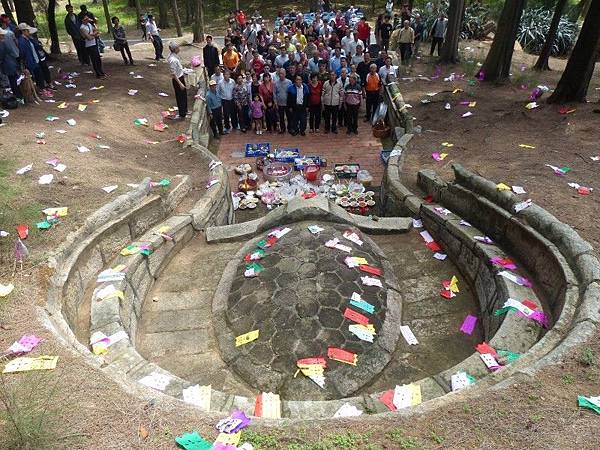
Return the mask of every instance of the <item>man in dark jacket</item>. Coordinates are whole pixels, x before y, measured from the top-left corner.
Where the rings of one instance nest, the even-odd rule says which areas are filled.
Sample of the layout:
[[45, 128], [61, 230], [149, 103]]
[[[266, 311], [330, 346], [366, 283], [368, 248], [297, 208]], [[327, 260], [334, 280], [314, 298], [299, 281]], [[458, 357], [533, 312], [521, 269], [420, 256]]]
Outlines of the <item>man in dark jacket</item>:
[[80, 8], [80, 12], [78, 15], [79, 22], [82, 23], [83, 21], [83, 17], [87, 16], [93, 24], [97, 21], [93, 13], [87, 10], [87, 6], [85, 5], [81, 5]]
[[211, 35], [206, 35], [206, 44], [203, 50], [203, 56], [204, 64], [207, 69], [208, 75], [209, 77], [213, 75], [216, 67], [220, 64], [219, 56], [219, 52], [217, 48], [213, 43], [213, 39]]
[[291, 115], [292, 123], [287, 126], [291, 135], [295, 136], [298, 134], [305, 136], [305, 131], [307, 123], [307, 110], [309, 94], [308, 86], [304, 84], [301, 75], [296, 75], [294, 82], [288, 89], [288, 107], [291, 111]]
[[13, 93], [18, 99], [22, 99], [22, 95], [19, 86], [17, 85], [18, 69], [18, 62], [19, 52], [15, 45], [10, 45], [10, 43], [5, 40], [9, 32], [1, 28], [0, 29], [0, 71], [6, 75], [9, 81], [10, 86]]
[[78, 17], [74, 14], [72, 5], [66, 5], [67, 14], [65, 17], [64, 22], [65, 28], [70, 37], [71, 37], [76, 50], [79, 62], [83, 65], [89, 65], [89, 58], [85, 50], [85, 42], [80, 32], [81, 23]]
[[46, 86], [44, 76], [40, 64], [40, 59], [38, 51], [37, 42], [30, 35], [37, 33], [37, 29], [29, 26], [25, 23], [22, 23], [17, 26], [21, 33], [18, 39], [18, 43], [20, 59], [31, 74], [39, 90], [44, 90]]

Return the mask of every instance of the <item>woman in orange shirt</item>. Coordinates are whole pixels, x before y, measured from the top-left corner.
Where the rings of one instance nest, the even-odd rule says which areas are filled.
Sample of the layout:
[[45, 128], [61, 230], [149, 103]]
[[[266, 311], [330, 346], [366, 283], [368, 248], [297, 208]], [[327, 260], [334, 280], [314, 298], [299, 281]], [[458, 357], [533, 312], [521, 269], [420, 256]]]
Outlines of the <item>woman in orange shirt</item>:
[[223, 63], [231, 72], [235, 72], [237, 69], [240, 61], [240, 57], [238, 53], [234, 50], [232, 44], [228, 42], [226, 52], [222, 55]]

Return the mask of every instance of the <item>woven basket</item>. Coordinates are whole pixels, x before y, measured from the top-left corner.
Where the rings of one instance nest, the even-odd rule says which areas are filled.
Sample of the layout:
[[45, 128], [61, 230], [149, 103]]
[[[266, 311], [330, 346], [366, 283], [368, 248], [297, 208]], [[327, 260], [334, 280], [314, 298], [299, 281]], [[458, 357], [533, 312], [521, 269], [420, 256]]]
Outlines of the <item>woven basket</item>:
[[388, 126], [384, 126], [382, 129], [381, 126], [377, 126], [379, 127], [373, 127], [372, 132], [373, 132], [373, 136], [379, 139], [384, 139], [390, 136], [391, 132], [391, 128]]

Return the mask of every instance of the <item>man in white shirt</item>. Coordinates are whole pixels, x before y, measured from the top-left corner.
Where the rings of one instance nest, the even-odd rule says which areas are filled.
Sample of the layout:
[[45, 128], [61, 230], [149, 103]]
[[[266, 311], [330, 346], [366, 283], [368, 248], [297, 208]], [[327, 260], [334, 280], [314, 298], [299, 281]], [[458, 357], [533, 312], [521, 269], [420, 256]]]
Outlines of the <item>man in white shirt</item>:
[[86, 14], [82, 19], [82, 23], [80, 27], [81, 34], [85, 41], [85, 50], [89, 57], [97, 78], [105, 78], [106, 74], [104, 73], [98, 47], [97, 40], [99, 36], [99, 32]]
[[388, 75], [392, 74], [392, 75], [396, 76], [396, 72], [395, 68], [391, 65], [392, 61], [391, 57], [387, 56], [385, 59], [385, 65], [380, 68], [378, 73], [382, 81], [383, 82], [387, 82], [387, 79]]
[[217, 86], [219, 85], [222, 80], [223, 82], [224, 76], [222, 72], [221, 66], [216, 66], [215, 68], [215, 72], [210, 76], [210, 80], [211, 80], [215, 81]]
[[350, 63], [357, 66], [362, 62], [364, 62], [364, 57], [363, 46], [359, 44], [359, 45], [356, 46], [356, 52], [352, 57]]
[[177, 55], [180, 51], [179, 44], [172, 40], [169, 44], [170, 55], [167, 60], [169, 67], [179, 113], [178, 119], [184, 120], [187, 115], [187, 88], [185, 82], [183, 67]]
[[147, 38], [151, 40], [155, 50], [155, 60], [164, 59], [163, 54], [163, 45], [162, 40], [159, 34], [160, 30], [156, 25], [153, 16], [149, 14], [148, 19], [146, 23]]
[[344, 51], [344, 54], [348, 57], [352, 56], [351, 55], [351, 51], [350, 44], [353, 40], [352, 33], [350, 29], [346, 29], [346, 34], [341, 40], [341, 46]]
[[342, 39], [341, 44], [345, 52], [345, 57], [350, 58], [355, 55], [357, 47], [359, 45], [364, 49], [364, 43], [358, 38], [358, 34], [355, 30], [352, 34], [350, 30], [346, 30], [346, 36]]
[[223, 74], [223, 80], [217, 85], [217, 93], [222, 102], [224, 121], [224, 125], [226, 132], [230, 132], [232, 128], [238, 128], [237, 112], [233, 100], [233, 90], [235, 86], [235, 82], [231, 79], [229, 70], [225, 70]]

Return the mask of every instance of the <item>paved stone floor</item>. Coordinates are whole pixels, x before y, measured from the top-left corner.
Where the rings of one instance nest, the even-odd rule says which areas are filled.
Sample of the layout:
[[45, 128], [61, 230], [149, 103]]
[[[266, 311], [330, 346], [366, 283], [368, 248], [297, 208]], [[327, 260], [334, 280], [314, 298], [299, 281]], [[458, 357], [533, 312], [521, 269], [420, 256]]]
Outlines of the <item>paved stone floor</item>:
[[[374, 185], [379, 186], [383, 175], [384, 166], [380, 157], [382, 146], [380, 141], [372, 135], [370, 123], [363, 122], [364, 110], [363, 108], [359, 121], [359, 135], [348, 135], [345, 128], [340, 128], [337, 134], [323, 134], [323, 125], [321, 125], [321, 133], [312, 134], [307, 131], [306, 136], [292, 136], [288, 133], [282, 135], [266, 133], [260, 136], [252, 132], [243, 133], [236, 131], [221, 138], [218, 149], [218, 157], [227, 166], [231, 168], [241, 163], [254, 163], [254, 158], [244, 158], [244, 151], [246, 143], [257, 143], [270, 142], [272, 148], [299, 148], [302, 155], [319, 155], [327, 158], [329, 168], [333, 168], [334, 164], [352, 162], [360, 164], [361, 168], [369, 170], [374, 179]], [[233, 191], [237, 191], [237, 177], [230, 176]]]
[[[218, 244], [206, 244], [201, 235], [192, 240], [174, 259], [165, 270], [144, 305], [142, 322], [138, 330], [138, 348], [144, 356], [185, 379], [195, 383], [210, 384], [216, 389], [241, 395], [254, 395], [258, 390], [234, 373], [221, 359], [211, 319], [211, 299], [226, 264], [244, 243]], [[393, 265], [403, 299], [403, 324], [409, 325], [419, 341], [417, 346], [408, 346], [401, 336], [391, 360], [380, 374], [372, 379], [360, 392], [376, 392], [433, 374], [452, 366], [472, 353], [474, 345], [481, 341], [481, 332], [477, 329], [470, 337], [458, 331], [465, 316], [470, 313], [476, 315], [478, 310], [473, 292], [450, 261], [437, 261], [425, 246], [416, 229], [406, 234], [370, 236]], [[442, 280], [448, 279], [453, 275], [457, 275], [461, 292], [453, 300], [446, 300], [439, 295]], [[328, 397], [317, 385], [307, 380], [303, 380], [302, 398], [307, 399], [320, 399]], [[293, 303], [298, 300], [291, 308], [299, 310], [309, 297], [292, 292], [287, 300]], [[314, 356], [312, 347], [307, 347], [306, 356]], [[298, 397], [292, 392], [286, 392], [283, 397]], [[295, 336], [301, 335], [302, 328], [296, 326]], [[301, 279], [310, 278], [298, 276], [298, 286], [302, 286]], [[306, 265], [305, 269], [312, 272], [312, 266]], [[329, 275], [317, 273], [317, 277], [325, 277]], [[262, 289], [255, 294], [264, 295]], [[295, 367], [287, 369], [293, 374]], [[355, 369], [361, 371], [360, 363]], [[315, 270], [321, 272], [317, 264]], [[316, 297], [319, 304], [323, 301]]]
[[350, 385], [369, 383], [389, 361], [390, 355], [378, 345], [362, 341], [349, 332], [348, 326], [353, 323], [342, 316], [354, 292], [376, 308], [373, 314], [366, 313], [355, 307], [351, 308], [367, 317], [378, 332], [376, 339], [392, 339], [382, 327], [387, 309], [387, 273], [381, 277], [384, 288], [364, 286], [359, 278], [366, 273], [347, 267], [343, 260], [350, 254], [326, 247], [325, 242], [335, 237], [352, 249], [352, 256], [363, 257], [374, 267], [382, 267], [380, 252], [369, 239], [364, 239], [362, 246], [343, 238], [343, 231], [350, 230], [360, 235], [359, 231], [346, 225], [318, 223], [323, 230], [317, 235], [311, 234], [307, 228], [312, 222], [301, 222], [293, 225], [291, 230], [272, 247], [267, 249], [264, 258], [258, 262], [266, 269], [256, 277], [247, 279], [244, 274], [246, 263], [241, 260], [229, 294], [227, 321], [234, 337], [255, 330], [260, 330], [260, 339], [234, 350], [236, 359], [232, 361], [232, 368], [243, 376], [249, 385], [268, 391], [279, 392], [284, 398], [300, 400], [318, 394], [313, 383], [302, 376], [294, 378], [297, 359], [325, 356], [329, 346], [345, 349], [358, 355], [360, 367], [351, 368], [344, 363], [329, 361], [322, 398], [339, 398], [345, 390], [354, 391]]

